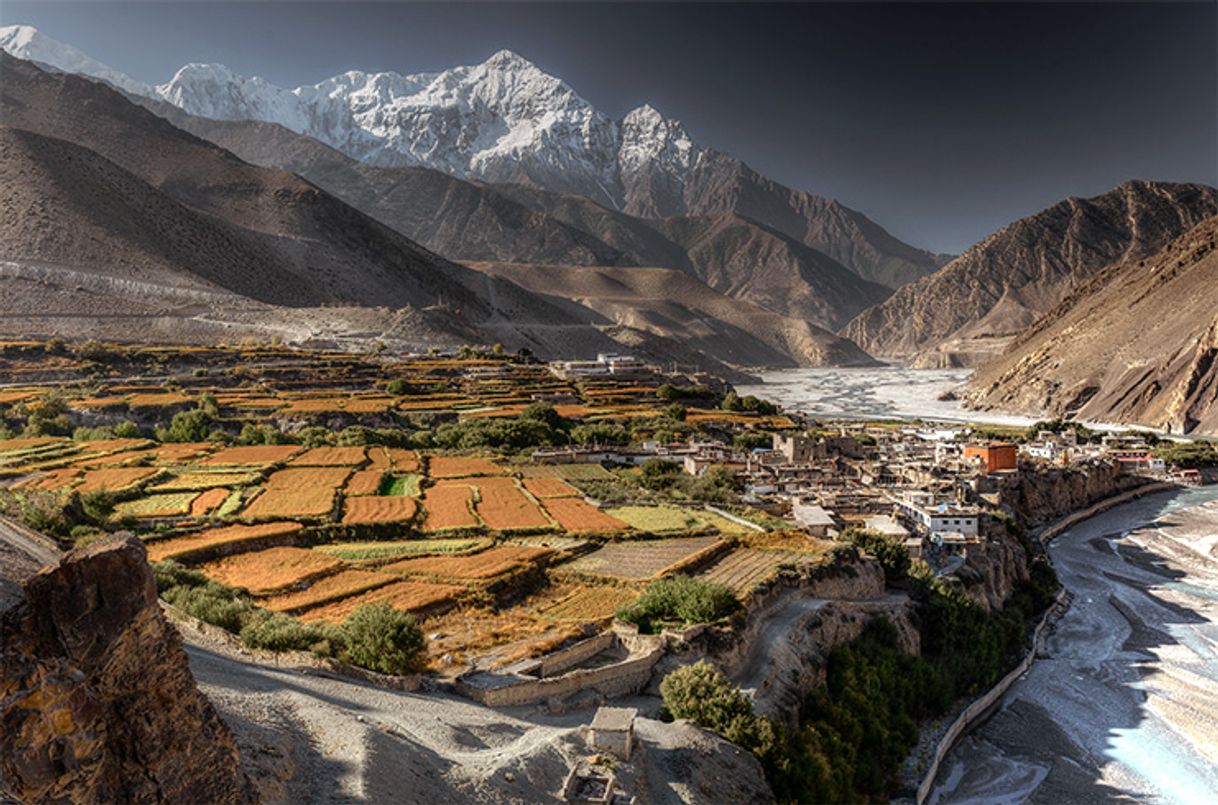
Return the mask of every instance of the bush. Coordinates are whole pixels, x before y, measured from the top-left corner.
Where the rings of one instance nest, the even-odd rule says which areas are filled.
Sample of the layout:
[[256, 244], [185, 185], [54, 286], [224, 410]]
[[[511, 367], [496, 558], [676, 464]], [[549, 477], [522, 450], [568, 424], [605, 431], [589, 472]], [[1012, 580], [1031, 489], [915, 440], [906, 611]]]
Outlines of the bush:
[[570, 437], [573, 442], [583, 445], [592, 444], [615, 445], [627, 444], [630, 440], [630, 435], [624, 426], [614, 423], [595, 422], [587, 424], [575, 425], [570, 432]]
[[344, 621], [343, 628], [347, 642], [346, 655], [352, 663], [381, 673], [399, 675], [421, 670], [425, 665], [425, 640], [422, 630], [412, 615], [395, 610], [386, 603], [360, 606]]
[[290, 616], [280, 613], [273, 613], [256, 608], [247, 618], [240, 632], [240, 638], [247, 647], [264, 649], [273, 651], [310, 650], [321, 656], [332, 656], [340, 651], [345, 643], [341, 629], [328, 624], [306, 624]]
[[152, 570], [158, 593], [163, 593], [174, 586], [200, 586], [207, 583], [208, 579], [202, 572], [185, 567], [175, 560], [165, 560], [158, 562], [152, 563]]
[[292, 442], [289, 437], [270, 424], [258, 424], [251, 422], [245, 422], [235, 442], [240, 445], [267, 445], [286, 444]]
[[620, 607], [615, 615], [621, 620], [638, 625], [642, 632], [652, 632], [658, 624], [673, 623], [688, 625], [702, 623], [713, 623], [733, 614], [740, 609], [740, 603], [731, 589], [725, 585], [682, 575], [653, 582], [634, 603]]
[[172, 418], [168, 429], [161, 428], [157, 429], [157, 437], [164, 442], [173, 442], [180, 443], [205, 441], [210, 433], [213, 422], [212, 416], [202, 409], [197, 408], [193, 410], [177, 412]]
[[[760, 757], [772, 786], [782, 778], [781, 769], [791, 765], [785, 758], [787, 741], [781, 725], [753, 713], [751, 701], [713, 666], [702, 659], [696, 663], [682, 667], [666, 676], [661, 682], [660, 689], [666, 713], [674, 718], [689, 719]], [[779, 796], [780, 801], [795, 798]]]
[[244, 592], [206, 580], [204, 584], [171, 586], [161, 592], [161, 596], [167, 603], [198, 619], [234, 633], [239, 633], [254, 611], [254, 606]]
[[676, 386], [672, 384], [666, 383], [657, 388], [655, 393], [659, 399], [668, 401], [691, 400], [703, 400], [715, 398], [715, 392], [711, 389], [699, 386]]
[[907, 549], [899, 539], [873, 530], [852, 527], [846, 529], [839, 535], [838, 540], [857, 547], [877, 558], [884, 570], [886, 580], [890, 582], [897, 581], [908, 575], [910, 567], [910, 557]]
[[690, 720], [722, 734], [735, 720], [753, 717], [751, 702], [741, 691], [730, 683], [715, 667], [704, 660], [681, 667], [666, 676], [661, 682], [660, 689], [665, 709], [673, 718]]

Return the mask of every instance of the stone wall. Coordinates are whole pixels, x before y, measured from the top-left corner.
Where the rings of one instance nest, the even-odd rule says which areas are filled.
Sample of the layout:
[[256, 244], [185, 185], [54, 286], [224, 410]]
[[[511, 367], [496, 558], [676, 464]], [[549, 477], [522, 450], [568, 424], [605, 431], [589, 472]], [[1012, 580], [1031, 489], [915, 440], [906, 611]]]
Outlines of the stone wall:
[[523, 681], [498, 687], [481, 687], [458, 679], [455, 686], [458, 693], [486, 705], [497, 707], [539, 703], [552, 699], [562, 699], [580, 692], [592, 690], [607, 698], [635, 693], [643, 689], [651, 678], [652, 668], [665, 652], [662, 643], [645, 655], [632, 657], [621, 662], [598, 668], [576, 670], [554, 677]]
[[253, 800], [252, 787], [241, 768], [235, 738], [194, 683], [179, 634], [162, 616], [143, 544], [133, 537], [114, 537], [66, 555], [57, 566], [49, 567], [24, 582], [23, 599], [0, 615], [0, 800], [6, 795], [21, 801], [246, 803]]

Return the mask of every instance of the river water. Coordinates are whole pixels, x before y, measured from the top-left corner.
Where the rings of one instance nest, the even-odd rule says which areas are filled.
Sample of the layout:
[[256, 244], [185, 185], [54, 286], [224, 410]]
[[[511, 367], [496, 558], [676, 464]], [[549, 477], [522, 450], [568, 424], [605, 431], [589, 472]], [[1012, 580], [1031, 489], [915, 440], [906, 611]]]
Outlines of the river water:
[[943, 393], [962, 385], [971, 373], [969, 369], [928, 370], [896, 366], [863, 368], [825, 368], [782, 370], [761, 373], [762, 384], [736, 385], [740, 395], [750, 394], [777, 402], [785, 408], [822, 418], [932, 420], [996, 424], [1031, 425], [1032, 419], [990, 412], [970, 411], [957, 401], [938, 399]]
[[962, 740], [944, 760], [931, 803], [1059, 803], [1127, 801], [1189, 804], [1218, 802], [1218, 487], [1152, 495], [1090, 518], [1056, 538], [1049, 551], [1062, 582], [1075, 598], [1046, 642], [1044, 654], [1007, 693], [995, 714]]

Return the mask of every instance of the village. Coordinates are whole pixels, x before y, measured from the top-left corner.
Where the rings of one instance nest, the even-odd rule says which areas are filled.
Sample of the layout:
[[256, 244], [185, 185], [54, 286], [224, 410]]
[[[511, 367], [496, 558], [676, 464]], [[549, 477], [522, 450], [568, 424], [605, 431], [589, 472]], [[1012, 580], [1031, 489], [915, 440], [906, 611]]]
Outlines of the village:
[[[700, 658], [712, 658], [750, 697], [756, 713], [782, 718], [816, 672], [770, 657], [764, 645], [778, 626], [849, 639], [876, 615], [907, 624], [914, 604], [905, 588], [891, 586], [858, 534], [892, 545], [945, 581], [972, 562], [985, 567], [1010, 539], [1010, 502], [1025, 473], [1103, 468], [1128, 480], [1199, 484], [1201, 471], [1165, 461], [1144, 433], [1095, 434], [1056, 422], [1031, 431], [894, 421], [818, 421], [746, 396], [710, 376], [669, 371], [625, 354], [549, 363], [488, 348], [401, 356], [301, 351], [267, 344], [185, 348], [19, 342], [0, 345], [0, 366], [11, 381], [0, 393], [0, 485], [8, 521], [58, 536], [62, 547], [86, 546], [117, 531], [137, 534], [156, 570], [162, 599], [187, 632], [211, 623], [236, 651], [281, 662], [285, 657], [400, 690], [443, 690], [490, 707], [536, 707], [552, 714], [589, 710], [589, 746], [625, 761], [631, 756], [638, 696], [655, 696], [665, 673]], [[427, 638], [412, 674], [362, 666], [326, 647], [358, 611], [381, 605], [416, 618]], [[733, 603], [708, 617], [647, 610], [658, 589], [685, 581], [724, 590]], [[612, 801], [628, 784], [603, 764], [575, 763], [561, 788], [567, 801]], [[201, 600], [220, 601], [236, 613], [217, 621]], [[832, 643], [815, 648], [805, 662], [822, 662]], [[727, 653], [718, 635], [740, 635]]]

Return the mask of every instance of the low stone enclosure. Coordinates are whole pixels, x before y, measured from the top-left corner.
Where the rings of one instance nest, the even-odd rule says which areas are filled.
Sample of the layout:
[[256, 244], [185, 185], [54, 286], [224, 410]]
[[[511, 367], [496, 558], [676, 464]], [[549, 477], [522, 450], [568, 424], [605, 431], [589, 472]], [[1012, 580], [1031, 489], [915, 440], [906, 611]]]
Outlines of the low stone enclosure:
[[642, 635], [616, 624], [614, 629], [537, 659], [516, 663], [500, 671], [476, 671], [460, 676], [455, 683], [456, 692], [488, 706], [508, 706], [530, 704], [563, 699], [588, 690], [607, 698], [635, 693], [647, 686], [654, 666], [665, 653], [669, 635]]
[[[676, 668], [705, 658], [738, 681], [750, 673], [749, 666], [760, 661], [774, 665], [761, 670], [762, 683], [751, 691], [762, 709], [780, 711], [787, 700], [802, 695], [823, 679], [822, 660], [833, 648], [856, 637], [871, 618], [885, 616], [895, 621], [908, 649], [916, 652], [916, 631], [906, 627], [907, 602], [886, 600], [883, 572], [875, 559], [853, 556], [803, 572], [783, 574], [753, 591], [731, 627], [701, 624], [653, 635], [640, 634], [636, 626], [616, 621], [610, 630], [539, 658], [523, 660], [495, 671], [477, 670], [462, 675], [453, 683], [457, 693], [491, 707], [546, 703], [555, 706], [580, 694], [601, 701], [644, 691], [657, 692], [660, 679]], [[791, 607], [809, 604], [827, 607], [814, 621], [787, 617]], [[790, 650], [776, 652], [770, 642], [789, 644]], [[805, 639], [794, 639], [792, 631], [806, 631]]]

